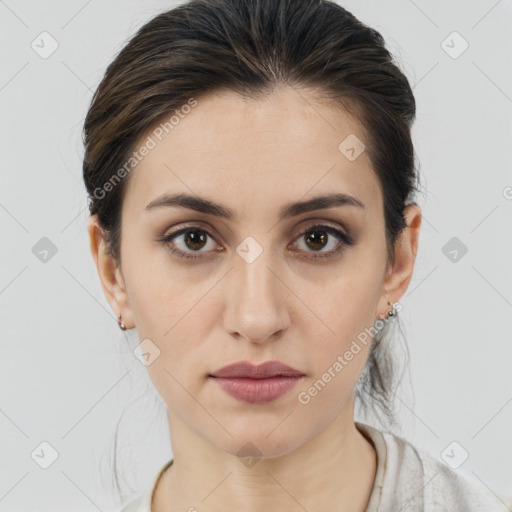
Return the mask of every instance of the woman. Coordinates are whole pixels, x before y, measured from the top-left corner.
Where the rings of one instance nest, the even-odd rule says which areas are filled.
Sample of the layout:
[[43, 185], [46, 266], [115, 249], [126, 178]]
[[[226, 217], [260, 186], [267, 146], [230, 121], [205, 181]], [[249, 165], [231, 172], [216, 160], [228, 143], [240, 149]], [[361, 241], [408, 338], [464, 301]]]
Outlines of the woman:
[[422, 213], [413, 199], [418, 185], [410, 131], [416, 107], [409, 83], [385, 48], [383, 38], [333, 2], [314, 0], [195, 0], [159, 15], [143, 26], [112, 62], [94, 96], [84, 127], [84, 178], [90, 199], [89, 231], [91, 250], [105, 294], [123, 330], [135, 328], [140, 341], [139, 356], [167, 407], [173, 458], [157, 473], [150, 486], [124, 507], [122, 511], [315, 510], [364, 512], [493, 510], [485, 495], [439, 461], [392, 434], [354, 420], [355, 399], [381, 416], [392, 416], [393, 366], [382, 336], [396, 316], [414, 270]]

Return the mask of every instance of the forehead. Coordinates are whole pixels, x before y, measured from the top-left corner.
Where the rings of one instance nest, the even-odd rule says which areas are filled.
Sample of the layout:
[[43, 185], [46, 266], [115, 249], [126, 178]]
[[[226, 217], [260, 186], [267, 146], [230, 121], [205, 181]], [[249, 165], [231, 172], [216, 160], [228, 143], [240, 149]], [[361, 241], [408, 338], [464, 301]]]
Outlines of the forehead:
[[[319, 100], [312, 90], [284, 87], [258, 99], [247, 98], [231, 91], [224, 91], [197, 98], [195, 107], [184, 109], [171, 125], [155, 124], [139, 141], [135, 148], [151, 147], [131, 172], [124, 207], [142, 211], [151, 200], [164, 193], [187, 192], [229, 203], [233, 209], [246, 210], [249, 205], [279, 206], [283, 203], [302, 198], [306, 195], [336, 191], [356, 196], [366, 204], [378, 206], [380, 190], [368, 156], [364, 150], [356, 159], [349, 159], [344, 152], [347, 140], [351, 143], [365, 140], [365, 132], [359, 121], [331, 102]], [[162, 121], [169, 121], [171, 114]]]

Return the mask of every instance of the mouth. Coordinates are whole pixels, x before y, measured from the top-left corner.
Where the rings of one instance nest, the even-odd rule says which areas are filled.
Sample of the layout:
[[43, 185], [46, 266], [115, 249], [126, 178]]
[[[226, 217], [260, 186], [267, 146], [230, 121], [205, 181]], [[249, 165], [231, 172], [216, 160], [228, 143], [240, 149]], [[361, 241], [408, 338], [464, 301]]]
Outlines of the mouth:
[[290, 391], [298, 382], [304, 378], [305, 374], [293, 368], [278, 361], [269, 361], [259, 365], [254, 365], [246, 360], [226, 366], [208, 376], [225, 392], [232, 397], [248, 403], [265, 403], [275, 400]]

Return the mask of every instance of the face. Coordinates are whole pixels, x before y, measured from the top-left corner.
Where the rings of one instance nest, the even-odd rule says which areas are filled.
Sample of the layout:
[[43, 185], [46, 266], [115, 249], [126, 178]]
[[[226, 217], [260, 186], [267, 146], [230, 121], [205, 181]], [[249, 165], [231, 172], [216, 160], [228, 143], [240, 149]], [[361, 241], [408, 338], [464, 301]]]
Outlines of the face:
[[[364, 131], [358, 121], [329, 103], [319, 101], [312, 90], [283, 88], [260, 100], [245, 99], [230, 91], [203, 97], [160, 141], [152, 129], [140, 141], [141, 146], [150, 134], [156, 144], [132, 171], [122, 209], [121, 268], [116, 272], [117, 282], [108, 299], [128, 327], [136, 327], [140, 340], [149, 339], [161, 352], [147, 368], [154, 385], [168, 406], [168, 415], [225, 452], [236, 453], [248, 437], [265, 456], [278, 456], [302, 445], [329, 425], [341, 412], [352, 406], [352, 391], [367, 359], [371, 342], [357, 341], [388, 308], [387, 298], [397, 301], [406, 286], [411, 267], [393, 281], [387, 259], [382, 193], [366, 151], [357, 157], [338, 148], [348, 135], [365, 141]], [[256, 365], [271, 360], [281, 362], [305, 374], [290, 391], [266, 403], [252, 403], [230, 396], [209, 375], [224, 366], [239, 361], [249, 361]], [[192, 199], [210, 202], [210, 208], [194, 209], [166, 203], [164, 196], [189, 195]], [[311, 203], [313, 199], [334, 194], [350, 196], [351, 200]], [[320, 378], [324, 385], [311, 389]]]

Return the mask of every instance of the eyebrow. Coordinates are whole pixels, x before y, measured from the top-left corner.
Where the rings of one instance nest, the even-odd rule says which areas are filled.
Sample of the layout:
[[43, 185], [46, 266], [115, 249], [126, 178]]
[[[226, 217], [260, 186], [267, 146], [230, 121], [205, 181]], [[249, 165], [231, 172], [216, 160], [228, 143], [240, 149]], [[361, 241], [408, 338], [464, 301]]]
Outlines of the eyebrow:
[[[229, 220], [233, 220], [236, 216], [235, 211], [222, 205], [201, 197], [178, 192], [177, 194], [164, 194], [151, 201], [145, 208], [145, 212], [166, 207], [182, 207]], [[279, 216], [280, 220], [293, 217], [301, 214], [334, 207], [349, 206], [365, 209], [365, 205], [358, 199], [347, 194], [341, 193], [332, 193], [330, 194], [317, 196], [308, 200], [289, 203], [285, 205], [280, 209]]]

